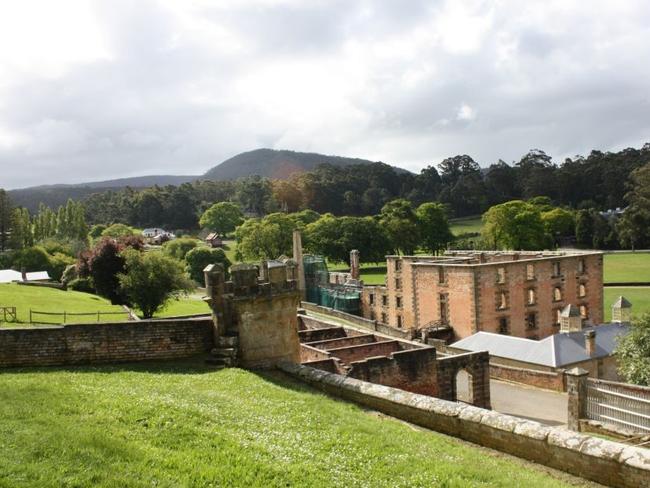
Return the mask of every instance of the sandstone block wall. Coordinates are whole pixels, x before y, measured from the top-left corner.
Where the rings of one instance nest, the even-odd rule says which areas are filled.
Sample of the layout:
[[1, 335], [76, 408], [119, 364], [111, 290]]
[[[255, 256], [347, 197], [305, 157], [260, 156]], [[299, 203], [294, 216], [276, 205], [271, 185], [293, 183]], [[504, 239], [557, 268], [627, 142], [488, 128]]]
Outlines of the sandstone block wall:
[[343, 398], [421, 426], [491, 448], [607, 485], [625, 488], [635, 488], [647, 485], [650, 474], [650, 450], [644, 449], [547, 426], [538, 423], [459, 403], [451, 402], [342, 376], [300, 365], [284, 363], [280, 365], [282, 370], [329, 394]]
[[564, 370], [556, 372], [547, 372], [528, 369], [510, 367], [491, 363], [490, 366], [490, 376], [497, 379], [530, 385], [540, 388], [561, 392], [566, 391], [566, 384]]
[[169, 320], [147, 320], [135, 322], [70, 325], [56, 327], [20, 329], [0, 329], [0, 366], [42, 366], [137, 361], [157, 359], [171, 359], [188, 357], [209, 351], [213, 345], [212, 332], [212, 320], [203, 319]]
[[300, 361], [300, 345], [298, 333], [298, 323], [296, 311], [299, 303], [299, 294], [293, 291], [268, 296], [262, 295], [253, 298], [245, 297], [241, 299], [235, 298], [233, 302], [238, 319], [240, 362], [241, 366], [249, 368], [262, 368], [274, 366], [278, 361]]

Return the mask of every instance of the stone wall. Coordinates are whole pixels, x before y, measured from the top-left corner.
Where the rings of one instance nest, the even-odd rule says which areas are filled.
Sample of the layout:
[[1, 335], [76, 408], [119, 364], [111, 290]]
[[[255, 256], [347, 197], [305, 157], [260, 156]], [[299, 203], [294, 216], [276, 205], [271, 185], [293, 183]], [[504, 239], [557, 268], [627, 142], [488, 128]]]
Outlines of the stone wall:
[[420, 395], [389, 387], [358, 380], [296, 364], [281, 364], [280, 368], [290, 374], [325, 392], [424, 427], [513, 455], [607, 485], [628, 488], [646, 486], [650, 475], [650, 450], [644, 449], [547, 426], [538, 423], [459, 403], [451, 402], [428, 396]]
[[530, 385], [540, 388], [561, 392], [566, 391], [566, 384], [564, 370], [556, 372], [546, 372], [520, 368], [516, 368], [490, 363], [490, 376], [497, 379]]
[[190, 319], [188, 320], [146, 320], [135, 322], [90, 324], [80, 324], [41, 328], [0, 329], [0, 366], [45, 366], [79, 364], [86, 364], [182, 358], [208, 352], [213, 345], [212, 332], [212, 321], [208, 319]]
[[436, 355], [435, 349], [415, 349], [395, 352], [389, 357], [371, 357], [361, 361], [352, 362], [348, 376], [352, 378], [402, 389], [411, 392], [434, 396], [438, 396], [438, 385]]
[[438, 359], [437, 364], [438, 385], [439, 385], [438, 397], [447, 400], [457, 400], [457, 391], [456, 377], [461, 370], [465, 370], [470, 375], [470, 391], [469, 393], [470, 399], [469, 403], [487, 409], [491, 408], [490, 395], [489, 353], [486, 351], [454, 355]]

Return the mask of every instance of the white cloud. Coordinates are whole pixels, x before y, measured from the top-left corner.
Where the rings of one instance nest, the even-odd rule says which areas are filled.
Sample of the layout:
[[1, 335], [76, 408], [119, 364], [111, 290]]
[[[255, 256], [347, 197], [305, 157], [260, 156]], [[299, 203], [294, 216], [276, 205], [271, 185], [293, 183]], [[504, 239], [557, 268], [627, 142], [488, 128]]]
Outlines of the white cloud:
[[642, 0], [619, 2], [595, 0], [587, 10], [579, 0], [554, 0], [528, 3], [524, 10], [516, 0], [362, 1], [239, 0], [235, 1], [182, 0], [40, 1], [3, 2], [0, 8], [0, 167], [6, 188], [45, 183], [82, 181], [151, 173], [198, 174], [235, 153], [261, 146], [305, 150], [378, 159], [415, 170], [454, 154], [469, 153], [481, 163], [517, 159], [531, 147], [541, 147], [558, 158], [595, 149], [616, 149], [645, 142], [650, 127], [649, 65], [641, 61], [650, 57], [650, 4]]

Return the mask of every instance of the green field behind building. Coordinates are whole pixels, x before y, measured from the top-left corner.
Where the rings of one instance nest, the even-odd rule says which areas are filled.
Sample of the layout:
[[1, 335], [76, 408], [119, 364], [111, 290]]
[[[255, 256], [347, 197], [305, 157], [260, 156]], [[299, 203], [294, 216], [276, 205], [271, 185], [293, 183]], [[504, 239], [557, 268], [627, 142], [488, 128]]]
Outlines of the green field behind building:
[[650, 253], [635, 252], [637, 253], [612, 253], [604, 255], [604, 283], [650, 283]]
[[126, 487], [158, 486], [163, 487], [188, 486], [279, 487], [292, 486], [387, 487], [442, 486], [446, 487], [491, 486], [561, 487], [576, 479], [430, 431], [327, 397], [279, 373], [257, 373], [236, 369], [212, 370], [200, 361], [187, 361], [94, 367], [9, 370], [0, 375], [0, 486], [22, 487], [99, 486]]
[[449, 222], [450, 226], [450, 229], [455, 236], [462, 234], [473, 233], [480, 233], [482, 229], [483, 225], [482, 221], [481, 216], [473, 216], [471, 217], [467, 217], [455, 219], [451, 219]]

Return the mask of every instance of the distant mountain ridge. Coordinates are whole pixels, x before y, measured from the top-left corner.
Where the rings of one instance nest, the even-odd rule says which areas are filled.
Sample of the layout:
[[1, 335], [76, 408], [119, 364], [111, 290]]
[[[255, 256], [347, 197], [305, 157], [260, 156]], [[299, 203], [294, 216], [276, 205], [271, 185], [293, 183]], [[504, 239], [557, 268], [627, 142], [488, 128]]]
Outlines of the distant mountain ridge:
[[[81, 199], [93, 193], [112, 190], [116, 191], [127, 187], [144, 188], [155, 186], [178, 185], [199, 180], [231, 180], [252, 175], [256, 175], [276, 179], [287, 179], [293, 174], [311, 171], [321, 164], [329, 164], [337, 166], [347, 166], [361, 164], [373, 164], [373, 161], [363, 159], [284, 150], [263, 148], [241, 153], [224, 161], [210, 169], [203, 175], [148, 175], [74, 184], [43, 185], [13, 190], [8, 192], [14, 204], [26, 207], [31, 211], [35, 210], [40, 202], [52, 207], [63, 204], [68, 198]], [[394, 167], [401, 173], [407, 170]]]
[[207, 171], [204, 175], [204, 179], [215, 180], [227, 180], [236, 179], [243, 176], [256, 175], [276, 179], [288, 179], [292, 174], [314, 170], [319, 164], [329, 164], [337, 166], [348, 166], [358, 164], [372, 164], [373, 161], [362, 159], [285, 150], [278, 150], [264, 148], [241, 153], [227, 160]]

